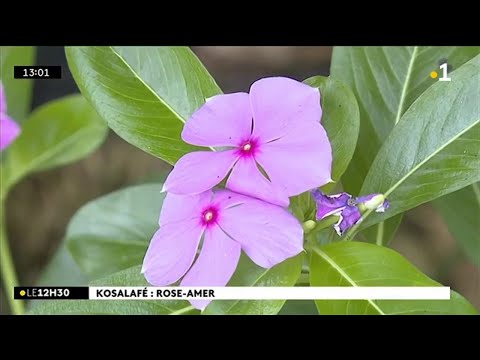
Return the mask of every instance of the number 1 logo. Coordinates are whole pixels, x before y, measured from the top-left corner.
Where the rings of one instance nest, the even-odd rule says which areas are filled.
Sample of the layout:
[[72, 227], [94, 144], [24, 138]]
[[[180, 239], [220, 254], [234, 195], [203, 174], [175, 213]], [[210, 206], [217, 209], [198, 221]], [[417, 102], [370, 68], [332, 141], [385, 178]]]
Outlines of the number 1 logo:
[[451, 81], [451, 78], [448, 77], [448, 66], [446, 62], [441, 65], [440, 66], [440, 70], [441, 68], [443, 72], [443, 76], [437, 80], [442, 81]]

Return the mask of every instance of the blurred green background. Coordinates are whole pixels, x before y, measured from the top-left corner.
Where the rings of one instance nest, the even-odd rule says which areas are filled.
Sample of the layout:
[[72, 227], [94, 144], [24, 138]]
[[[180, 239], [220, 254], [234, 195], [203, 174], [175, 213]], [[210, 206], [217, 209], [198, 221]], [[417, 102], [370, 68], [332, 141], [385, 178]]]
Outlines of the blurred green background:
[[[7, 206], [7, 228], [14, 258], [22, 285], [35, 285], [60, 244], [68, 222], [77, 209], [90, 200], [125, 186], [164, 176], [170, 169], [169, 165], [133, 147], [111, 132], [102, 147], [84, 160], [65, 167], [29, 176], [16, 186], [10, 194]], [[467, 258], [450, 233], [446, 224], [430, 204], [425, 204], [407, 213], [391, 246], [398, 251], [429, 276], [463, 295], [480, 310], [480, 270]], [[217, 81], [224, 92], [247, 91], [251, 83], [261, 77], [275, 75], [288, 76], [301, 80], [314, 75], [329, 75], [332, 47], [192, 47], [194, 51]], [[35, 80], [32, 104], [32, 109], [50, 100], [78, 91], [67, 66], [63, 47], [37, 47], [37, 64], [48, 65], [63, 65], [63, 80]], [[0, 307], [0, 314], [9, 313], [2, 288]]]

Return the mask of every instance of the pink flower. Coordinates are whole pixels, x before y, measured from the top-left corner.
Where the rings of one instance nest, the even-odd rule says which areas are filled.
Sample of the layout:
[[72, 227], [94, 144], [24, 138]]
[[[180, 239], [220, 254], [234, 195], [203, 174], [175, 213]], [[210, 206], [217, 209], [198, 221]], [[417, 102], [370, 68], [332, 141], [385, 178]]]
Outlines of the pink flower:
[[7, 115], [7, 105], [5, 93], [2, 83], [0, 81], [0, 151], [4, 150], [7, 147], [14, 141], [21, 131], [20, 126], [12, 119]]
[[227, 189], [283, 206], [288, 206], [290, 197], [323, 185], [331, 181], [331, 166], [332, 160], [331, 147], [325, 131], [320, 122], [322, 113], [319, 90], [289, 78], [273, 77], [259, 80], [252, 85], [249, 93], [236, 93], [216, 96], [210, 99], [190, 117], [184, 128], [182, 134], [183, 140], [196, 146], [227, 147], [221, 151], [198, 151], [187, 154], [178, 161], [167, 179], [163, 190], [177, 194], [199, 194], [217, 185], [231, 172], [226, 183]]
[[[242, 250], [259, 266], [269, 268], [301, 252], [303, 248], [303, 228], [294, 216], [281, 207], [226, 190], [215, 191], [208, 191], [195, 195], [177, 195], [168, 193], [164, 201], [159, 220], [160, 229], [154, 234], [144, 259], [142, 272], [149, 283], [156, 286], [165, 286], [176, 282], [183, 277], [180, 286], [225, 286], [235, 271]], [[199, 309], [204, 309], [210, 301], [196, 300], [191, 303]], [[201, 252], [194, 264], [194, 262], [202, 235], [204, 240]]]

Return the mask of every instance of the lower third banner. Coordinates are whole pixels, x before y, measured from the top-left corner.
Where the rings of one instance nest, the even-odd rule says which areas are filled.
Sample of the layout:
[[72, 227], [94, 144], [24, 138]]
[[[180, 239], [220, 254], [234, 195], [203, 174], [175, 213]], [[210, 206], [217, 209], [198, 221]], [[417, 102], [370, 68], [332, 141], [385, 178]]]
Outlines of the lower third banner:
[[71, 299], [122, 300], [148, 299], [153, 300], [176, 300], [181, 299], [190, 300], [195, 299], [248, 300], [353, 300], [450, 300], [450, 288], [441, 286], [435, 287], [354, 287], [344, 286], [342, 287], [203, 287], [15, 287], [14, 298], [26, 300], [67, 300]]

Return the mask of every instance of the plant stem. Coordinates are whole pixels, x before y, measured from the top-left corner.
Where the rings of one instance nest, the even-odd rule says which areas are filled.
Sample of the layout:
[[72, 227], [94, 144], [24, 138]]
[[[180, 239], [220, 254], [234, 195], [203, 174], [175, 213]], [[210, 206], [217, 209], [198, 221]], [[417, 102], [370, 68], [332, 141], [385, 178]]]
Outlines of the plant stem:
[[383, 246], [384, 228], [384, 222], [382, 222], [377, 225], [377, 229], [376, 244], [379, 246]]
[[310, 286], [310, 275], [308, 274], [302, 273], [297, 281], [295, 285], [298, 286]]
[[5, 209], [4, 202], [1, 200], [0, 209], [0, 266], [4, 287], [10, 307], [12, 313], [16, 315], [21, 315], [25, 313], [23, 301], [19, 300], [14, 300], [14, 287], [18, 285], [18, 280], [13, 262], [6, 232]]
[[337, 222], [338, 222], [339, 217], [335, 215], [333, 215], [321, 220], [317, 221], [317, 222], [314, 228], [312, 229], [307, 233], [305, 233], [305, 238], [307, 242], [311, 242], [314, 237], [317, 233], [330, 227], [336, 223]]

